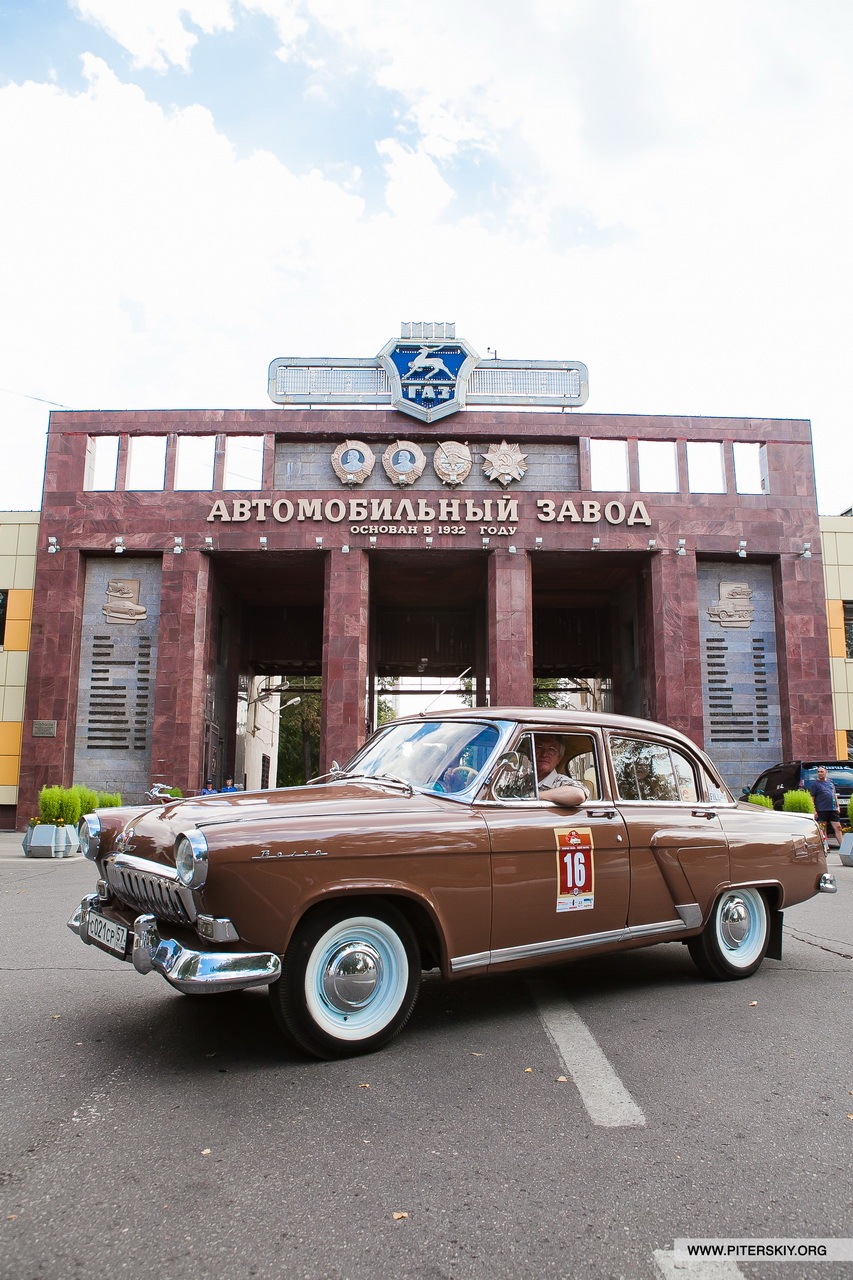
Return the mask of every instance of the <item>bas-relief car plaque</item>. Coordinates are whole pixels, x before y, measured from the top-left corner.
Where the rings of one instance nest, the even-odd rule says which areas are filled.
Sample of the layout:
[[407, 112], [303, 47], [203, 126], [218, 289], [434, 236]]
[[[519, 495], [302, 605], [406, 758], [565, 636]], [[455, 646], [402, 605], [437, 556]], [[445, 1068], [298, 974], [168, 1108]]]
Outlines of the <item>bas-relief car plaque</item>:
[[719, 588], [719, 602], [708, 607], [708, 616], [711, 621], [716, 621], [723, 627], [749, 628], [756, 610], [749, 603], [753, 593], [748, 583], [721, 582]]
[[400, 338], [389, 341], [376, 358], [280, 357], [269, 365], [268, 394], [273, 403], [284, 405], [341, 404], [387, 405], [429, 424], [470, 405], [520, 405], [565, 408], [582, 406], [588, 398], [588, 369], [579, 361], [482, 360], [466, 341], [456, 338], [453, 323], [403, 323]]
[[107, 584], [106, 590], [107, 602], [101, 609], [106, 621], [116, 624], [133, 625], [147, 617], [147, 608], [139, 604], [140, 594], [140, 583], [139, 579], [119, 578], [111, 578]]

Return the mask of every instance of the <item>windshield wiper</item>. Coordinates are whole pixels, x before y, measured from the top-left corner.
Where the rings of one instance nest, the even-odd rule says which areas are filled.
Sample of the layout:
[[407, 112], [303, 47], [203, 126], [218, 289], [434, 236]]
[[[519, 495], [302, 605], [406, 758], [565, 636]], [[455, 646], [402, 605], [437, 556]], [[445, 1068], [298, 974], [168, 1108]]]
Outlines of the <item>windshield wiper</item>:
[[[374, 782], [403, 788], [409, 796], [414, 794], [414, 789], [411, 783], [394, 775], [386, 774], [350, 773], [339, 771], [323, 777], [330, 777], [335, 781], [361, 781]], [[322, 779], [315, 779], [311, 781], [319, 781]]]

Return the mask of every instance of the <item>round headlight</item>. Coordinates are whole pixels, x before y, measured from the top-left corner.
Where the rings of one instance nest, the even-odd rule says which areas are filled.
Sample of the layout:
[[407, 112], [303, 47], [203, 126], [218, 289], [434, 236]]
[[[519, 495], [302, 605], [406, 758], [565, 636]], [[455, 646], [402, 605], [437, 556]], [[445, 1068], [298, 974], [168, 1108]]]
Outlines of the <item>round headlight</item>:
[[94, 861], [98, 855], [100, 844], [101, 824], [97, 815], [93, 813], [83, 816], [79, 822], [78, 831], [81, 852], [86, 857]]
[[174, 856], [177, 875], [182, 884], [189, 888], [199, 888], [204, 884], [207, 874], [208, 862], [206, 841], [201, 832], [195, 830], [181, 834], [176, 840]]

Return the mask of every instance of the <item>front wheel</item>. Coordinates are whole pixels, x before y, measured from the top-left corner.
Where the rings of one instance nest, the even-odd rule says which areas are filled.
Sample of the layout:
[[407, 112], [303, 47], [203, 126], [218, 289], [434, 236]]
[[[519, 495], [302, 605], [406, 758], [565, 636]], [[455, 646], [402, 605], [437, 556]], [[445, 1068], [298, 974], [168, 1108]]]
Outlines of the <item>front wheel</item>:
[[419, 993], [421, 974], [419, 947], [413, 931], [403, 915], [388, 904], [361, 914], [340, 903], [313, 913], [297, 927], [283, 960], [281, 977], [268, 989], [274, 1015], [284, 1032], [300, 1047], [319, 1058], [334, 1058], [366, 1053], [384, 1046], [402, 1029], [410, 1016]]
[[732, 888], [723, 892], [715, 905], [710, 918], [701, 934], [689, 939], [687, 944], [692, 959], [703, 975], [715, 980], [730, 980], [748, 977], [757, 971], [763, 961], [769, 941], [769, 911], [765, 895], [756, 888]]

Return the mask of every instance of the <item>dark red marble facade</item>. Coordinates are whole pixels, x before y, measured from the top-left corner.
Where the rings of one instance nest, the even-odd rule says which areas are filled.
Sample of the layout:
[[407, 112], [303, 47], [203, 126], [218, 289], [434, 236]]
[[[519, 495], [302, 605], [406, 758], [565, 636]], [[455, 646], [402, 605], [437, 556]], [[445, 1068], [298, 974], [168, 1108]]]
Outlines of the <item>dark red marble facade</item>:
[[509, 552], [504, 549], [490, 553], [488, 568], [488, 665], [491, 700], [494, 705], [529, 706], [533, 700], [533, 645], [531, 568], [529, 555]]
[[[436, 440], [461, 439], [476, 447], [504, 440], [524, 445], [578, 443], [580, 489], [551, 497], [646, 503], [650, 524], [544, 522], [536, 517], [536, 493], [516, 483], [489, 496], [519, 498], [519, 518], [512, 536], [492, 537], [486, 549], [476, 520], [461, 537], [433, 532], [433, 550], [488, 558], [486, 661], [493, 704], [528, 703], [532, 697], [531, 557], [538, 550], [587, 555], [593, 535], [600, 540], [593, 564], [605, 566], [609, 556], [635, 558], [644, 596], [639, 605], [647, 684], [642, 709], [702, 741], [702, 692], [697, 620], [696, 557], [737, 561], [738, 541], [746, 540], [748, 557], [774, 566], [785, 755], [834, 754], [827, 631], [809, 424], [805, 421], [469, 410], [430, 429], [393, 410], [269, 410], [60, 412], [51, 415], [36, 581], [18, 823], [26, 822], [42, 783], [71, 783], [85, 556], [112, 553], [117, 533], [126, 539], [125, 565], [136, 555], [162, 555], [163, 573], [152, 774], [192, 789], [202, 781], [204, 703], [211, 676], [217, 564], [239, 555], [260, 557], [259, 537], [266, 537], [268, 560], [308, 551], [325, 559], [322, 765], [350, 755], [365, 735], [371, 557], [391, 544], [372, 548], [367, 535], [352, 532], [350, 523], [260, 520], [211, 522], [208, 518], [214, 500], [287, 496], [272, 491], [275, 440], [337, 443], [351, 436], [370, 442], [378, 452], [396, 438], [414, 439], [430, 450]], [[180, 436], [218, 434], [214, 491], [88, 492], [83, 489], [89, 436], [119, 435], [119, 487], [126, 472], [129, 440], [134, 436], [167, 435], [167, 487], [174, 478], [174, 448]], [[256, 434], [265, 438], [263, 490], [251, 493], [222, 492], [225, 437]], [[626, 439], [632, 493], [589, 493], [589, 439]], [[679, 462], [679, 493], [639, 493], [637, 440], [675, 440]], [[723, 441], [727, 494], [694, 494], [686, 489], [686, 442]], [[765, 444], [769, 492], [752, 496], [734, 493], [732, 447], [734, 441]], [[452, 494], [427, 472], [407, 496], [433, 501]], [[419, 532], [393, 537], [393, 552], [427, 554]], [[56, 739], [33, 738], [33, 720], [57, 720]], [[310, 495], [325, 501], [350, 496], [339, 485]], [[184, 538], [185, 555], [172, 555], [175, 535]], [[62, 551], [47, 555], [47, 537], [55, 537]], [[676, 556], [678, 540], [684, 538], [687, 555]], [[804, 542], [811, 542], [811, 559], [801, 558]]]
[[344, 763], [366, 738], [366, 705], [369, 602], [369, 557], [364, 551], [335, 549], [327, 553], [325, 587], [322, 700], [323, 730], [320, 747], [320, 770], [326, 772], [334, 759]]

